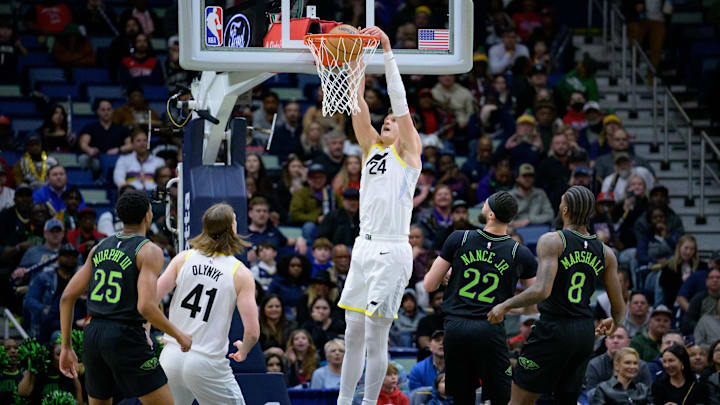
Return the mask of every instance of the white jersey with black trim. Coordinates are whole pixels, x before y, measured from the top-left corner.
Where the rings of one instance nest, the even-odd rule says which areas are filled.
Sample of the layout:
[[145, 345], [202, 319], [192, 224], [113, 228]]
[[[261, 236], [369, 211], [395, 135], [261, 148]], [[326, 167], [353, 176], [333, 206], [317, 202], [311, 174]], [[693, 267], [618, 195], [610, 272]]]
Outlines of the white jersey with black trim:
[[[200, 353], [213, 357], [225, 357], [229, 343], [228, 334], [237, 300], [237, 294], [234, 284], [234, 274], [242, 263], [233, 256], [207, 256], [196, 250], [188, 250], [184, 263], [178, 272], [176, 280], [176, 288], [170, 305], [169, 320], [180, 330], [192, 336], [193, 340], [191, 351]], [[175, 339], [166, 334], [165, 337], [168, 341], [176, 343]]]
[[363, 167], [360, 182], [360, 234], [400, 236], [409, 234], [415, 188], [420, 174], [420, 170], [409, 166], [401, 159], [394, 145], [385, 148], [382, 144], [375, 144], [370, 149]]

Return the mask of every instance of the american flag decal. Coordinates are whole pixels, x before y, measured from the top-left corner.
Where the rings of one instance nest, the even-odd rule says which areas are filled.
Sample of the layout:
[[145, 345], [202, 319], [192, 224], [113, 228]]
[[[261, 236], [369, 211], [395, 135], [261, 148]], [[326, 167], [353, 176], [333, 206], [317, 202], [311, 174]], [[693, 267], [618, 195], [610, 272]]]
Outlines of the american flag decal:
[[418, 49], [423, 50], [449, 50], [449, 29], [418, 29]]

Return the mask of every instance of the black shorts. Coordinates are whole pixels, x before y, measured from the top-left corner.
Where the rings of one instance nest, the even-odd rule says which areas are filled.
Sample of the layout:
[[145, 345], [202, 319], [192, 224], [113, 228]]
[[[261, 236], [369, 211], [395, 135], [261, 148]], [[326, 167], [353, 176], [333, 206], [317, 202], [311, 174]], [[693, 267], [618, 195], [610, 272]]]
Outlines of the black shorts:
[[127, 398], [140, 397], [148, 394], [167, 384], [167, 378], [146, 338], [145, 332], [141, 325], [134, 325], [113, 321], [93, 318], [85, 329], [83, 343], [83, 363], [85, 367], [86, 388], [89, 396], [101, 400], [110, 399], [117, 391]]
[[476, 400], [476, 391], [481, 378], [483, 387], [482, 396], [484, 401], [490, 400], [494, 404], [506, 404], [510, 401], [511, 373], [505, 329], [503, 324], [490, 324], [487, 320], [473, 319], [446, 316], [444, 323], [445, 335], [443, 345], [445, 355], [446, 377], [446, 385], [448, 394], [453, 396], [455, 404], [474, 404]]
[[534, 324], [527, 342], [524, 346], [513, 374], [513, 381], [521, 388], [532, 393], [580, 393], [588, 362], [592, 356], [594, 345], [594, 325], [592, 319], [562, 320], [549, 321], [542, 318]]

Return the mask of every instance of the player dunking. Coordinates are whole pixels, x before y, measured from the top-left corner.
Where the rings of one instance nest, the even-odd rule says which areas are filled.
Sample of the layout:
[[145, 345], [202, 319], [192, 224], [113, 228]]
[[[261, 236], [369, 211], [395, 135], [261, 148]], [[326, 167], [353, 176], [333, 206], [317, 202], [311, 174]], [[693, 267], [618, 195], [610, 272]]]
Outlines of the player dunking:
[[510, 400], [511, 372], [504, 326], [500, 324], [490, 324], [486, 318], [494, 304], [502, 302], [513, 296], [519, 278], [527, 288], [534, 280], [537, 264], [530, 250], [507, 236], [507, 225], [515, 217], [518, 208], [517, 201], [509, 192], [501, 191], [490, 196], [483, 205], [482, 213], [486, 220], [486, 225], [483, 230], [455, 231], [447, 239], [439, 256], [435, 260], [424, 280], [425, 289], [430, 292], [438, 288], [449, 269], [453, 269], [445, 291], [443, 305], [445, 337], [444, 342], [447, 392], [457, 404], [474, 404], [479, 378], [483, 383], [483, 401], [505, 405]]
[[[563, 222], [563, 230], [542, 235], [537, 245], [537, 253], [539, 262], [536, 282], [520, 294], [494, 307], [488, 317], [491, 322], [499, 323], [510, 309], [531, 305], [542, 301], [538, 306], [542, 318], [535, 324], [528, 340], [523, 349], [514, 373], [510, 404], [517, 405], [530, 405], [535, 403], [541, 393], [552, 392], [556, 404], [576, 404], [582, 385], [587, 364], [593, 353], [594, 333], [609, 335], [622, 323], [626, 311], [617, 274], [617, 263], [614, 253], [593, 235], [589, 235], [587, 224], [596, 204], [592, 191], [580, 186], [573, 186], [562, 196], [559, 209]], [[602, 279], [610, 298], [612, 318], [605, 319], [594, 329], [593, 314], [589, 304], [598, 279]]]
[[363, 405], [375, 405], [387, 370], [387, 347], [389, 330], [400, 305], [403, 292], [412, 272], [412, 251], [408, 237], [413, 204], [413, 195], [420, 172], [421, 141], [410, 116], [404, 87], [386, 34], [377, 27], [367, 27], [360, 33], [380, 36], [384, 54], [386, 78], [392, 111], [385, 119], [380, 134], [372, 127], [368, 107], [364, 99], [364, 77], [358, 91], [359, 113], [352, 116], [353, 128], [363, 152], [363, 164], [360, 192], [360, 235], [355, 241], [350, 271], [338, 305], [346, 310], [346, 351], [342, 367], [340, 393], [337, 404], [350, 405], [365, 362], [366, 372]]
[[87, 308], [93, 320], [85, 327], [83, 345], [86, 386], [91, 405], [108, 405], [112, 403], [112, 395], [117, 391], [129, 398], [138, 397], [143, 404], [173, 404], [171, 392], [167, 384], [167, 379], [146, 339], [145, 331], [142, 325], [146, 320], [159, 329], [174, 337], [185, 352], [191, 348], [192, 336], [183, 333], [164, 316], [155, 299], [157, 280], [162, 269], [163, 251], [144, 236], [153, 218], [150, 200], [146, 193], [132, 189], [119, 197], [115, 209], [123, 224], [123, 229], [120, 233], [103, 239], [90, 253], [86, 262], [68, 283], [60, 301], [62, 344], [60, 367], [62, 373], [71, 378], [77, 377], [78, 362], [70, 341], [75, 300], [82, 294], [88, 292]]
[[228, 204], [220, 203], [210, 207], [202, 217], [202, 233], [188, 242], [194, 249], [181, 252], [174, 258], [158, 281], [158, 300], [176, 287], [169, 311], [169, 321], [193, 335], [193, 346], [184, 356], [177, 342], [170, 336], [165, 336], [167, 343], [160, 357], [160, 363], [167, 374], [173, 397], [178, 404], [191, 404], [195, 398], [201, 404], [221, 404], [244, 405], [244, 399], [227, 360], [228, 335], [234, 310], [236, 306], [243, 320], [244, 340], [233, 342], [238, 351], [228, 356], [237, 361], [243, 361], [258, 339], [259, 333], [258, 311], [255, 301], [255, 286], [252, 274], [234, 255], [249, 245], [237, 236], [236, 215]]

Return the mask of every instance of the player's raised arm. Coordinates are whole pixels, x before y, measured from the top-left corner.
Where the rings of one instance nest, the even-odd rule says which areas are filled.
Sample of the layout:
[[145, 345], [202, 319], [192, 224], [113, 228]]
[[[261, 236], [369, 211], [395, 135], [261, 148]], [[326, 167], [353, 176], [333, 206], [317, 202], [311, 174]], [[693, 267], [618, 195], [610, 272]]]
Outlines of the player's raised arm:
[[536, 281], [521, 293], [495, 306], [488, 315], [488, 319], [493, 323], [502, 322], [505, 316], [511, 309], [525, 307], [539, 303], [550, 296], [558, 267], [558, 259], [562, 253], [563, 249], [563, 244], [559, 235], [555, 232], [550, 232], [543, 235], [539, 240], [537, 245], [538, 267]]
[[140, 314], [155, 327], [176, 339], [178, 343], [184, 351], [189, 351], [192, 341], [190, 336], [182, 332], [170, 322], [160, 309], [156, 299], [158, 277], [162, 269], [163, 257], [162, 250], [156, 245], [151, 242], [145, 244], [140, 250], [137, 255], [137, 265], [140, 270], [137, 283], [138, 295], [137, 309]]
[[406, 93], [391, 46], [388, 36], [378, 27], [373, 26], [365, 28], [361, 32], [362, 34], [375, 35], [380, 37], [383, 50], [383, 54], [385, 63], [385, 73], [388, 93], [390, 100], [393, 114], [399, 130], [399, 147], [405, 152], [407, 156], [418, 156], [418, 167], [420, 163], [419, 159], [422, 149], [421, 141], [411, 117], [408, 105]]
[[365, 77], [364, 74], [360, 79], [360, 83], [358, 87], [358, 93], [357, 97], [360, 110], [357, 114], [351, 114], [352, 124], [357, 140], [363, 151], [363, 156], [365, 156], [373, 144], [377, 142], [379, 135], [378, 133], [372, 125], [368, 106], [364, 98], [365, 86]]
[[60, 322], [62, 342], [61, 354], [59, 364], [61, 373], [69, 378], [77, 378], [78, 359], [72, 348], [72, 344], [71, 335], [75, 303], [80, 296], [87, 291], [91, 279], [92, 267], [92, 258], [96, 249], [94, 246], [88, 256], [87, 260], [71, 279], [63, 292], [60, 302]]
[[608, 247], [604, 245], [605, 269], [603, 276], [603, 281], [610, 301], [611, 309], [611, 318], [605, 319], [597, 327], [596, 332], [599, 334], [611, 335], [617, 327], [621, 326], [626, 313], [624, 300], [620, 283], [618, 277], [617, 269], [618, 265], [614, 252]]

